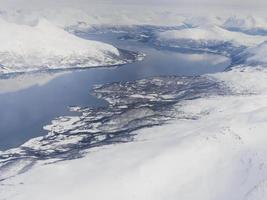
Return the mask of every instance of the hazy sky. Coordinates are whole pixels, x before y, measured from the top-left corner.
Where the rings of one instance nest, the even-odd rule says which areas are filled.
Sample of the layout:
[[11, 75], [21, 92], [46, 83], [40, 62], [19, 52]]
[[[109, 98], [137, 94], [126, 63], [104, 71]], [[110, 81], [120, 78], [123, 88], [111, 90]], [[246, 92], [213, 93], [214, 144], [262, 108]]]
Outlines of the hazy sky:
[[[244, 5], [248, 6], [253, 5], [267, 5], [267, 1], [265, 0], [133, 0], [94, 0], [92, 1], [98, 2], [102, 1], [103, 2], [109, 2], [125, 4], [183, 4], [192, 5], [197, 4], [216, 5], [240, 5], [240, 6]], [[90, 0], [89, 1], [86, 2], [90, 2]]]
[[170, 5], [179, 7], [184, 6], [191, 7], [195, 7], [199, 6], [204, 7], [209, 7], [228, 8], [253, 9], [260, 9], [265, 10], [267, 7], [267, 0], [0, 0], [1, 7], [9, 6], [14, 7], [36, 7], [71, 6], [73, 5], [78, 6], [91, 6], [94, 4], [101, 4], [124, 5], [139, 5], [162, 6], [168, 6]]
[[267, 1], [265, 0], [0, 0], [1, 4], [10, 4], [8, 5], [17, 4], [21, 5], [24, 4], [32, 5], [43, 4], [41, 5], [50, 4], [76, 4], [80, 3], [87, 4], [103, 3], [122, 4], [151, 4], [149, 5], [157, 4], [164, 5], [168, 4], [172, 4], [181, 5], [179, 4], [190, 5], [200, 4], [211, 5], [229, 5], [250, 6], [267, 6]]

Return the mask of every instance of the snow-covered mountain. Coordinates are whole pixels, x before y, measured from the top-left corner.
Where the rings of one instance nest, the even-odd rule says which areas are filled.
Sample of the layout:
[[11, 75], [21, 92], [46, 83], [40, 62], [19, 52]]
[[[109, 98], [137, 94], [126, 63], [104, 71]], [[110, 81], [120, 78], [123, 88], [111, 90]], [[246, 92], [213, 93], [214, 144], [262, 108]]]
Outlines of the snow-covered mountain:
[[171, 43], [175, 46], [175, 43], [180, 43], [183, 41], [188, 43], [190, 42], [194, 42], [199, 45], [207, 46], [216, 45], [224, 43], [230, 43], [235, 46], [254, 46], [259, 44], [263, 42], [267, 39], [267, 37], [261, 36], [255, 36], [249, 35], [239, 32], [229, 31], [218, 26], [203, 26], [201, 27], [189, 28], [178, 30], [172, 30], [160, 33], [159, 32], [158, 39], [159, 41], [165, 43]]
[[267, 42], [265, 42], [255, 47], [247, 49], [247, 50], [244, 52], [250, 56], [247, 56], [246, 61], [247, 64], [262, 65], [266, 65], [267, 61], [266, 53], [267, 51]]
[[259, 34], [262, 35], [266, 35], [267, 33], [267, 19], [263, 17], [249, 16], [234, 16], [227, 18], [223, 25], [222, 26], [230, 30], [232, 30], [239, 31], [251, 34], [255, 34], [255, 35]]
[[112, 46], [104, 43], [93, 41], [85, 40], [75, 36], [57, 27], [45, 20], [40, 20], [38, 24], [34, 26], [22, 25], [7, 22], [3, 20], [0, 20], [0, 41], [1, 45], [0, 48], [0, 73], [22, 72], [39, 70], [54, 69], [81, 67], [89, 67], [120, 64], [125, 62], [124, 58], [120, 54], [119, 50]]
[[184, 24], [185, 17], [179, 13], [175, 12], [171, 12], [165, 9], [163, 11], [161, 8], [145, 9], [143, 7], [133, 6], [135, 7], [123, 6], [113, 6], [111, 5], [107, 6], [101, 5], [82, 9], [65, 7], [45, 9], [46, 8], [36, 9], [9, 9], [7, 10], [3, 8], [0, 9], [0, 16], [6, 20], [10, 22], [15, 22], [15, 23], [31, 25], [36, 23], [39, 18], [44, 18], [56, 25], [60, 27], [66, 27], [76, 25], [83, 23], [87, 28], [91, 25], [110, 25], [108, 26], [123, 25], [131, 26], [134, 25], [144, 25], [167, 26], [179, 26]]

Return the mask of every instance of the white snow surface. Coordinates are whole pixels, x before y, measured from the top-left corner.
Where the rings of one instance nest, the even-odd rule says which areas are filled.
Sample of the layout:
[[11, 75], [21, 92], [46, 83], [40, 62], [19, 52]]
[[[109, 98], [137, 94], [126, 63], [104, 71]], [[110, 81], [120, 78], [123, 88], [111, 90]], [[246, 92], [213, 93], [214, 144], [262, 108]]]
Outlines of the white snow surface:
[[120, 52], [113, 46], [100, 42], [85, 40], [77, 37], [50, 23], [46, 20], [40, 20], [36, 26], [20, 25], [13, 23], [6, 22], [5, 20], [0, 19], [0, 73], [21, 72], [39, 70], [63, 68], [76, 67], [88, 67], [118, 64], [123, 63], [118, 57]]
[[267, 49], [267, 43], [265, 42], [253, 48], [248, 49], [246, 52], [247, 53], [250, 55], [248, 56], [246, 61], [249, 63], [262, 64], [262, 65], [267, 63], [267, 59], [266, 55]]
[[201, 42], [229, 42], [237, 46], [243, 45], [248, 46], [254, 46], [259, 44], [265, 41], [267, 38], [266, 36], [257, 36], [249, 35], [239, 32], [237, 32], [229, 31], [225, 29], [215, 25], [209, 26], [208, 24], [208, 26], [189, 28], [178, 30], [172, 30], [163, 32], [158, 34], [158, 40], [161, 41], [165, 42], [179, 40], [189, 40]]

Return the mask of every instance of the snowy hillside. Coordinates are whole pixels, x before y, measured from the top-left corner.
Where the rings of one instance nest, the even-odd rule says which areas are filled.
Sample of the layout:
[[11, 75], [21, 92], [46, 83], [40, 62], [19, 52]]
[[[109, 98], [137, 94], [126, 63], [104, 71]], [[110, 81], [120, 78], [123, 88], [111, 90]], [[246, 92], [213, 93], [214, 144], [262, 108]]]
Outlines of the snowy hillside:
[[223, 26], [228, 29], [231, 30], [241, 31], [246, 33], [255, 34], [261, 34], [266, 35], [267, 31], [267, 19], [263, 17], [247, 16], [231, 16], [233, 17], [229, 17], [224, 23]]
[[72, 35], [44, 20], [40, 20], [36, 26], [19, 25], [0, 20], [0, 44], [1, 42], [0, 51], [0, 73], [21, 72], [37, 70], [56, 69], [62, 68], [83, 67], [88, 67], [119, 64], [124, 62], [122, 57], [117, 49], [110, 45], [99, 42], [85, 40]]
[[178, 30], [174, 30], [163, 32], [158, 35], [158, 40], [163, 43], [170, 42], [170, 43], [174, 42], [178, 43], [182, 40], [193, 41], [200, 44], [210, 44], [215, 43], [215, 45], [217, 44], [226, 43], [230, 43], [236, 46], [254, 46], [261, 43], [267, 39], [267, 37], [261, 36], [253, 36], [238, 32], [235, 32], [229, 31], [217, 26], [203, 26], [205, 27], [200, 27], [190, 28]]
[[266, 53], [267, 51], [267, 43], [265, 42], [253, 48], [248, 49], [245, 53], [249, 55], [246, 60], [246, 61], [248, 64], [252, 64], [257, 65], [257, 64], [266, 65], [267, 61]]

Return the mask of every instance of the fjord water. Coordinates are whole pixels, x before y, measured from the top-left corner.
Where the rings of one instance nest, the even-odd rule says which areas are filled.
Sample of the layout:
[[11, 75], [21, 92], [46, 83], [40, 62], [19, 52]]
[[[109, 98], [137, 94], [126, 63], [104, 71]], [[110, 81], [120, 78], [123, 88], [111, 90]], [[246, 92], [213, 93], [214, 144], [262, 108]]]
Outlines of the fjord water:
[[67, 72], [50, 72], [15, 76], [8, 79], [0, 79], [0, 151], [19, 146], [31, 138], [40, 136], [48, 133], [43, 130], [43, 126], [48, 124], [56, 117], [73, 114], [68, 109], [69, 106], [94, 107], [104, 106], [107, 104], [102, 100], [100, 100], [90, 94], [93, 87], [98, 84], [103, 84], [122, 81], [130, 81], [149, 77], [174, 75], [181, 76], [192, 76], [223, 71], [230, 63], [228, 59], [219, 55], [209, 54], [187, 54], [170, 51], [162, 49], [156, 49], [144, 43], [133, 41], [124, 41], [116, 39], [119, 35], [105, 34], [91, 34], [86, 37], [102, 41], [115, 45], [120, 48], [135, 51], [139, 51], [146, 54], [145, 60], [117, 67], [95, 68], [83, 70], [75, 70]]

